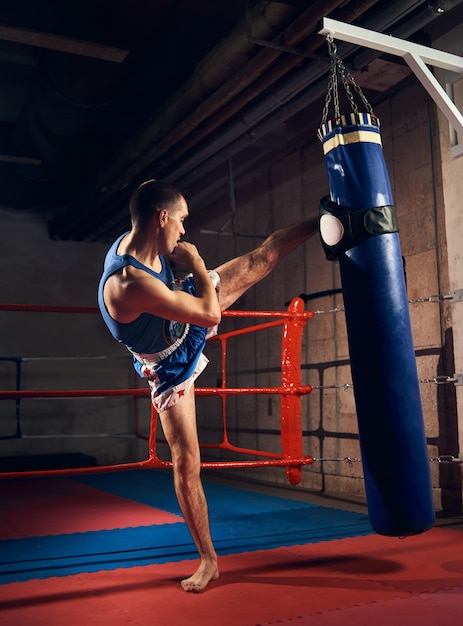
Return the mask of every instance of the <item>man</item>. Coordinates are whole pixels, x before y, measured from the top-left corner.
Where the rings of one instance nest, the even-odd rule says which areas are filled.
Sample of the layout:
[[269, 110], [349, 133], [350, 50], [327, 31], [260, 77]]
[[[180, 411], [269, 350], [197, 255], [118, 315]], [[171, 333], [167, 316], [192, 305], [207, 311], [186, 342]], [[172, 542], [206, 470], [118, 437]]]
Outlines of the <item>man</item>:
[[[99, 288], [99, 305], [104, 320], [115, 338], [126, 346], [133, 354], [135, 367], [140, 375], [148, 380], [153, 404], [158, 411], [162, 427], [171, 451], [175, 490], [181, 510], [200, 555], [199, 567], [192, 576], [182, 581], [184, 591], [201, 592], [211, 580], [218, 578], [217, 556], [211, 538], [207, 505], [200, 477], [200, 453], [196, 424], [194, 381], [208, 362], [202, 353], [208, 334], [213, 333], [221, 318], [221, 314], [247, 290], [270, 273], [287, 254], [318, 231], [318, 216], [297, 225], [281, 229], [272, 234], [255, 250], [225, 263], [209, 274], [196, 246], [180, 240], [185, 235], [184, 222], [188, 215], [188, 207], [184, 198], [174, 187], [162, 181], [150, 180], [139, 186], [130, 199], [132, 230], [120, 237], [109, 250]], [[176, 289], [173, 274], [168, 263], [168, 258], [190, 269], [192, 277], [186, 279], [180, 289]]]

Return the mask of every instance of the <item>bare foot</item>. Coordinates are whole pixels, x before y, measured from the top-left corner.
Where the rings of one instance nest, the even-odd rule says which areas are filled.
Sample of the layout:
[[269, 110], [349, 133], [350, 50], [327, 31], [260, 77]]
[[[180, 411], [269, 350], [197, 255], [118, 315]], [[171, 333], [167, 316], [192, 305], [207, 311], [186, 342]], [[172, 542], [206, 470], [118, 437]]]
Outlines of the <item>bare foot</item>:
[[211, 580], [215, 580], [220, 576], [216, 562], [209, 563], [203, 560], [195, 573], [190, 577], [181, 581], [181, 585], [184, 591], [195, 593], [201, 593]]

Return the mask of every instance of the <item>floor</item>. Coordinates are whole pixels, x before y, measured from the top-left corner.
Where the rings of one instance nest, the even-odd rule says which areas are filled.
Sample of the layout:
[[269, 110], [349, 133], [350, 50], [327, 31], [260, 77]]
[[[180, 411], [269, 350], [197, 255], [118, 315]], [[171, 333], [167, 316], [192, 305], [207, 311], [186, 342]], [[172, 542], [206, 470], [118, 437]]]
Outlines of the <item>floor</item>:
[[176, 505], [170, 473], [149, 470], [67, 477], [0, 481], [0, 623], [4, 626], [81, 626], [86, 624], [155, 626], [309, 626], [382, 626], [463, 624], [463, 516], [439, 517], [434, 528], [422, 534], [402, 539], [380, 536], [371, 531], [365, 506], [348, 503], [269, 489], [253, 490], [214, 479], [205, 481], [214, 541], [220, 556], [221, 576], [202, 594], [184, 594], [178, 581], [192, 573], [196, 565], [196, 552]]

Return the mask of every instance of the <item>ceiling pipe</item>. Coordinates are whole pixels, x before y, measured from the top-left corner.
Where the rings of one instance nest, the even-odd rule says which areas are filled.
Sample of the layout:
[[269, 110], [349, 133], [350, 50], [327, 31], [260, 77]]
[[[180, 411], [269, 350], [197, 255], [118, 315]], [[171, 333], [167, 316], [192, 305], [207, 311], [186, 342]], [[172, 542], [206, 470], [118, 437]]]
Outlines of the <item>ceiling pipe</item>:
[[[432, 22], [441, 17], [441, 14], [436, 14], [428, 2], [427, 6], [422, 6], [414, 13], [413, 20], [414, 31], [410, 33], [410, 24], [405, 22], [394, 27], [394, 32], [387, 33], [399, 38], [405, 39], [424, 28]], [[351, 67], [355, 69], [360, 69], [367, 66], [373, 60], [378, 56], [377, 52], [368, 48], [366, 49], [359, 49], [357, 53], [350, 60]], [[461, 4], [463, 0], [446, 0], [447, 4], [447, 12]], [[375, 19], [369, 28], [375, 30]]]
[[[198, 140], [190, 139], [191, 132], [198, 128], [203, 137], [213, 127], [235, 114], [244, 105], [238, 96], [249, 86], [253, 87], [257, 79], [262, 76], [268, 76], [268, 70], [272, 67], [272, 76], [267, 81], [267, 85], [282, 76], [289, 68], [285, 69], [273, 79], [274, 61], [281, 56], [282, 50], [277, 48], [260, 50], [256, 56], [249, 58], [249, 51], [255, 48], [254, 40], [248, 38], [248, 27], [254, 35], [260, 30], [254, 16], [249, 15], [250, 24], [242, 22], [225, 46], [207, 57], [202, 64], [215, 67], [222, 54], [230, 55], [226, 47], [232, 44], [233, 51], [235, 38], [240, 46], [245, 35], [247, 53], [242, 59], [238, 58], [232, 62], [237, 67], [234, 72], [212, 92], [204, 93], [197, 100], [195, 110], [176, 127], [174, 123], [167, 126], [165, 116], [150, 123], [148, 133], [142, 131], [142, 142], [131, 149], [141, 155], [129, 169], [118, 168], [123, 178], [116, 178], [110, 186], [115, 190], [138, 175], [154, 161], [159, 160], [167, 151], [181, 142], [185, 144], [185, 151]], [[318, 22], [340, 4], [340, 0], [316, 0], [309, 9], [300, 15], [279, 35], [270, 41], [284, 43], [288, 47], [297, 45], [312, 31], [316, 28]], [[195, 81], [194, 76], [186, 86], [182, 87], [182, 93], [187, 91]], [[301, 60], [297, 57], [291, 57], [290, 65], [294, 67]], [[250, 100], [262, 91], [260, 86], [258, 91], [250, 95], [245, 99]], [[220, 66], [229, 65], [225, 57]], [[271, 38], [272, 33], [268, 32], [266, 37]], [[369, 0], [371, 4], [379, 0]]]
[[[162, 161], [169, 164], [177, 162], [184, 154], [202, 139], [238, 112], [244, 110], [247, 105], [295, 68], [302, 60], [295, 50], [292, 55], [286, 55], [280, 58], [276, 64], [264, 75], [259, 77], [251, 86], [231, 103], [233, 107], [227, 107], [208, 119], [200, 128], [193, 129], [185, 142], [178, 146], [165, 157]], [[324, 42], [313, 33], [319, 22], [331, 9], [340, 4], [334, 1], [331, 8], [330, 4], [323, 1], [320, 12], [310, 15], [310, 21], [306, 23], [306, 29], [305, 36], [311, 35], [302, 50], [307, 53], [313, 53], [324, 46]], [[346, 8], [332, 13], [340, 21], [352, 22], [366, 10], [376, 4], [378, 0], [362, 1], [354, 4], [350, 3]], [[320, 61], [322, 74], [329, 70], [329, 60], [327, 56], [318, 55], [316, 60]], [[153, 167], [159, 177], [165, 177], [161, 164], [155, 163]], [[268, 103], [269, 110], [273, 111], [275, 107], [274, 99], [271, 95], [263, 101]], [[250, 116], [244, 122], [250, 129], [254, 123]], [[267, 113], [258, 111], [259, 119]], [[164, 170], [169, 172], [169, 165]], [[315, 9], [311, 6], [311, 12]]]
[[[175, 127], [180, 122], [213, 94], [225, 83], [242, 70], [243, 66], [247, 65], [254, 46], [247, 39], [244, 21], [241, 21], [227, 38], [221, 41], [196, 68], [193, 75], [171, 99], [165, 104], [163, 113], [143, 127], [134, 139], [130, 140], [122, 151], [122, 157], [111, 162], [102, 176], [110, 180], [127, 169], [127, 163], [138, 161], [152, 144], [164, 139]], [[252, 10], [252, 28], [263, 38], [272, 38], [290, 23], [301, 9], [296, 7], [278, 2], [263, 0]], [[237, 84], [238, 91], [242, 88], [241, 83], [243, 79], [248, 81], [252, 80], [252, 76], [246, 77], [241, 73], [242, 79]], [[228, 98], [233, 97], [233, 92], [228, 94]]]
[[[234, 101], [237, 110], [245, 110], [246, 114], [242, 119], [244, 125], [243, 132], [247, 132], [251, 128], [268, 114], [275, 110], [275, 104], [281, 106], [292, 97], [287, 82], [283, 89], [285, 93], [281, 98], [279, 93], [264, 100], [262, 104], [255, 107], [255, 114], [244, 109], [245, 105], [279, 79], [301, 60], [294, 56], [290, 58], [286, 57], [276, 66], [272, 67], [272, 71], [259, 80], [259, 87], [253, 84], [251, 96], [244, 94]], [[423, 4], [423, 0], [410, 0], [406, 2], [402, 1], [389, 4], [386, 11], [382, 15], [382, 23], [377, 19], [369, 20], [370, 27], [374, 29], [378, 27], [388, 29], [396, 20], [396, 15], [400, 18], [414, 10], [418, 6]], [[336, 19], [350, 23], [359, 17], [376, 2], [363, 2], [358, 6], [352, 7], [350, 3], [336, 15]], [[196, 143], [207, 134], [203, 132], [203, 125], [188, 138], [188, 142], [178, 147], [176, 151], [169, 153], [169, 159], [164, 158], [163, 162], [175, 163], [192, 145], [196, 138]], [[306, 46], [305, 50], [315, 51], [325, 44], [318, 35], [313, 35]], [[218, 127], [221, 118], [213, 117], [207, 125], [210, 130]], [[163, 169], [156, 163], [153, 169], [160, 176], [165, 176], [164, 172], [169, 172], [169, 167]], [[295, 94], [302, 89], [298, 83], [305, 82], [305, 77], [301, 81], [296, 77], [293, 88]], [[316, 72], [316, 75], [310, 75], [313, 70], [309, 69], [307, 82], [317, 79], [324, 72]], [[230, 141], [230, 137], [224, 132], [224, 143]], [[262, 110], [264, 105], [268, 105], [268, 111]], [[325, 12], [322, 16], [326, 16], [329, 12]]]
[[[134, 140], [130, 141], [121, 151], [121, 157], [116, 157], [99, 176], [97, 180], [84, 189], [78, 199], [79, 206], [88, 205], [86, 216], [92, 222], [95, 217], [95, 207], [103, 204], [116, 193], [130, 183], [140, 170], [138, 164], [148, 149], [169, 135], [181, 121], [205, 101], [229, 80], [234, 78], [247, 63], [255, 47], [247, 41], [245, 22], [244, 18], [226, 39], [220, 42], [205, 58], [198, 66], [193, 76], [171, 100], [165, 104], [164, 113], [142, 129]], [[253, 32], [261, 38], [274, 38], [276, 32], [280, 32], [301, 12], [303, 8], [266, 0], [262, 0], [252, 11]], [[79, 237], [79, 219], [67, 224], [58, 219], [50, 225], [50, 236], [65, 239]], [[240, 72], [241, 80], [237, 82], [231, 93], [224, 89], [221, 95], [222, 99], [231, 97], [243, 87], [242, 81], [251, 81], [253, 77]], [[267, 68], [280, 51], [270, 51], [265, 63]], [[184, 137], [191, 129], [191, 121], [181, 131]], [[142, 166], [142, 169], [153, 160], [151, 156]], [[218, 99], [213, 106], [220, 107], [222, 102]], [[203, 120], [209, 113], [203, 110]]]
[[[91, 199], [88, 213], [90, 221], [95, 215], [95, 206], [101, 211], [107, 199], [111, 200], [114, 194], [131, 183], [134, 178], [142, 173], [144, 178], [150, 178], [150, 173], [146, 169], [156, 160], [171, 162], [182, 154], [193, 144], [197, 142], [225, 119], [232, 117], [247, 102], [254, 98], [300, 62], [300, 57], [294, 55], [286, 58], [285, 62], [278, 73], [272, 64], [281, 54], [281, 50], [264, 48], [253, 58], [249, 60], [209, 97], [202, 102], [191, 115], [178, 125], [173, 127], [166, 137], [157, 142], [153, 142], [153, 133], [157, 138], [165, 116], [151, 125], [152, 130], [149, 137], [143, 136], [145, 151], [141, 157], [136, 158], [134, 153], [132, 164], [117, 167], [113, 164], [112, 169], [120, 170], [109, 186]], [[344, 0], [317, 0], [309, 9], [298, 16], [293, 21], [275, 41], [294, 46], [315, 31], [321, 18], [337, 7]], [[253, 16], [251, 24], [242, 21], [228, 40], [228, 45], [237, 38], [240, 46], [250, 27], [254, 36], [260, 33]], [[335, 14], [352, 20], [379, 0], [358, 0], [353, 10], [349, 9], [349, 13]], [[68, 238], [75, 227], [73, 224], [59, 229], [58, 236]], [[202, 63], [215, 65], [217, 54], [221, 55], [222, 45], [218, 54], [215, 50]], [[224, 106], [250, 84], [245, 101], [236, 97], [229, 106]], [[162, 158], [169, 148], [180, 145], [179, 151]], [[265, 76], [265, 82], [258, 81], [259, 86], [256, 90], [253, 84], [261, 76]], [[313, 49], [323, 45], [323, 41], [317, 38]], [[189, 136], [192, 132], [195, 138], [190, 142]], [[108, 207], [108, 218], [113, 209]], [[121, 191], [122, 202], [126, 195]], [[194, 129], [199, 129], [199, 138]], [[160, 171], [161, 167], [157, 168], [156, 176]], [[108, 172], [102, 178], [108, 179]], [[248, 48], [253, 49], [252, 45], [248, 43]], [[238, 45], [233, 43], [232, 50]]]
[[[295, 49], [293, 55], [280, 57], [278, 64], [272, 66], [271, 71], [262, 75], [262, 64], [253, 72], [253, 59], [244, 68], [243, 73], [256, 78], [248, 89], [237, 97], [226, 107], [222, 106], [214, 112], [213, 117], [209, 112], [206, 120], [204, 115], [196, 119], [194, 114], [183, 124], [188, 130], [187, 140], [178, 145], [178, 139], [176, 132], [171, 133], [168, 140], [154, 146], [146, 159], [142, 159], [141, 164], [149, 162], [148, 156], [152, 161], [159, 160], [169, 147], [176, 143], [175, 149], [162, 159], [163, 163], [170, 163], [174, 162], [212, 131], [243, 108], [247, 104], [271, 86], [300, 63], [300, 59]], [[312, 3], [310, 9], [298, 17], [277, 40], [283, 40], [287, 47], [296, 45], [305, 37], [312, 33], [316, 27], [319, 20], [328, 15], [341, 4], [339, 0], [330, 2], [324, 1]], [[340, 21], [352, 22], [379, 1], [377, 0], [364, 0], [356, 3], [352, 2], [333, 15]], [[302, 48], [302, 52], [313, 53], [324, 44], [318, 37], [314, 37]], [[408, 11], [420, 4], [423, 0], [410, 0], [399, 4], [403, 12]], [[234, 95], [229, 81], [221, 89]], [[262, 60], [266, 50], [254, 60]], [[392, 16], [391, 5], [389, 5], [387, 15]], [[207, 102], [208, 103], [216, 97], [215, 93]], [[327, 69], [330, 60], [326, 59]], [[158, 167], [157, 174], [162, 175]], [[205, 123], [200, 124], [205, 119]]]
[[[292, 50], [290, 54], [280, 55], [268, 71], [264, 73], [255, 73], [255, 80], [235, 97], [231, 102], [215, 111], [199, 126], [192, 126], [185, 140], [175, 145], [173, 149], [162, 156], [153, 150], [153, 169], [157, 170], [159, 177], [163, 176], [162, 165], [167, 164], [167, 169], [171, 163], [175, 162], [207, 136], [234, 116], [252, 101], [299, 65], [302, 57], [311, 58], [329, 68], [329, 59], [325, 56], [313, 54], [324, 44], [311, 39], [298, 49], [294, 47], [313, 33], [322, 18], [333, 11], [339, 4], [339, 0], [333, 0], [329, 2], [323, 0], [313, 4], [310, 9], [300, 16], [278, 39], [287, 42], [284, 47], [286, 52]], [[281, 50], [282, 46], [274, 42], [267, 47], [273, 50]], [[257, 58], [265, 56], [270, 52], [265, 47]], [[375, 3], [379, 0], [369, 0], [368, 7]], [[144, 176], [149, 175], [149, 165]], [[243, 70], [247, 72], [248, 66]], [[363, 0], [362, 7], [366, 4]], [[162, 162], [157, 162], [162, 157]], [[253, 66], [251, 61], [248, 65]]]
[[[170, 163], [176, 160], [214, 128], [221, 124], [298, 64], [301, 58], [296, 55], [285, 56], [278, 66], [273, 65], [270, 73], [266, 71], [274, 60], [281, 56], [281, 49], [266, 49], [249, 61], [212, 95], [202, 102], [192, 114], [177, 126], [173, 125], [166, 136], [158, 140], [164, 131], [162, 129], [163, 120], [155, 120], [151, 125], [151, 133], [143, 133], [143, 143], [136, 148], [131, 148], [130, 152], [145, 152], [137, 158], [134, 156], [132, 161], [118, 168], [120, 172], [103, 193], [100, 201], [104, 202], [105, 191], [108, 195], [128, 184], [155, 161], [162, 159], [162, 163]], [[342, 0], [319, 0], [293, 21], [274, 42], [293, 47], [315, 30], [318, 22], [341, 4]], [[378, 2], [378, 0], [363, 0], [356, 3], [352, 2], [335, 14], [336, 18], [350, 23]], [[314, 51], [324, 43], [314, 38], [313, 45], [304, 47], [306, 52]], [[252, 35], [259, 33], [255, 26], [251, 24]], [[176, 150], [163, 157], [167, 151], [174, 146]], [[242, 93], [226, 106], [229, 101], [240, 92]], [[156, 175], [162, 176], [162, 172], [158, 167]], [[144, 172], [144, 178], [150, 177], [150, 172]], [[250, 84], [244, 96], [242, 90]], [[108, 175], [103, 174], [103, 184]], [[402, 2], [406, 6], [411, 2]], [[182, 141], [186, 135], [188, 140]], [[416, 5], [417, 0], [412, 3]]]
[[[291, 92], [291, 97], [305, 89], [308, 83], [315, 81], [321, 77], [326, 70], [315, 72], [312, 68], [312, 76], [309, 72], [303, 76], [303, 85], [285, 84], [283, 88], [286, 94], [277, 92], [270, 109], [266, 108], [268, 102], [258, 103], [258, 107], [263, 107], [261, 113], [257, 109], [250, 112], [246, 112], [245, 123], [241, 119], [237, 121], [235, 129], [230, 128], [222, 129], [223, 135], [218, 136], [212, 152], [199, 151], [194, 159], [188, 160], [187, 166], [183, 164], [178, 168], [172, 169], [169, 176], [178, 186], [187, 187], [194, 179], [216, 167], [221, 160], [229, 158], [248, 145], [252, 144], [260, 133], [265, 134], [274, 126], [308, 105], [308, 97], [305, 93], [288, 107], [288, 93]], [[384, 25], [375, 24], [376, 30], [387, 30], [395, 22], [395, 15], [399, 15], [403, 19], [405, 5], [409, 14], [420, 5], [424, 12], [427, 8], [427, 2], [395, 2], [389, 4]], [[84, 223], [79, 231], [87, 236], [89, 231], [99, 229], [94, 222], [88, 230]], [[110, 212], [114, 214], [114, 201], [102, 214], [104, 219]], [[416, 23], [409, 23], [408, 34], [416, 32]], [[121, 210], [126, 211], [124, 194], [122, 192], [120, 202]], [[321, 85], [318, 85], [317, 98], [323, 93]], [[362, 23], [365, 27], [374, 21], [369, 20]], [[264, 116], [270, 116], [266, 123], [261, 122]], [[349, 51], [358, 50], [358, 47], [350, 46]], [[222, 148], [228, 142], [233, 142], [228, 148]], [[436, 17], [431, 15], [427, 22]], [[273, 114], [272, 109], [278, 112]], [[119, 202], [116, 196], [115, 203]], [[251, 125], [253, 130], [249, 132]], [[299, 71], [298, 76], [303, 73]]]
[[[201, 162], [195, 168], [193, 163], [189, 163], [188, 167], [172, 171], [169, 179], [180, 188], [186, 190], [199, 179], [215, 168], [221, 163], [253, 144], [273, 130], [277, 126], [281, 124], [320, 98], [326, 90], [325, 81], [318, 80], [314, 73], [311, 79], [311, 86], [300, 94], [290, 102], [253, 127], [252, 132], [243, 133], [233, 143], [225, 142], [223, 148], [212, 155], [207, 156], [201, 155]], [[412, 17], [409, 22], [401, 23], [397, 29], [398, 33], [393, 28], [390, 34], [398, 36], [399, 31], [402, 38], [406, 38], [414, 34], [416, 30], [429, 24], [435, 17], [423, 8], [420, 14]], [[192, 221], [195, 227], [200, 227], [204, 220], [196, 219], [192, 215]], [[369, 61], [380, 56], [378, 52], [370, 51]], [[213, 195], [209, 187], [207, 198], [205, 195], [202, 201], [209, 201]], [[462, 0], [452, 1], [452, 8], [456, 7]], [[201, 199], [195, 198], [195, 204], [201, 203]], [[358, 47], [350, 46], [351, 50], [357, 51]]]
[[[246, 132], [233, 142], [227, 145], [227, 141], [230, 137], [223, 141], [224, 148], [209, 156], [202, 154], [198, 155], [198, 161], [204, 161], [196, 165], [190, 161], [185, 174], [181, 175], [183, 169], [172, 170], [169, 179], [184, 191], [188, 191], [189, 185], [193, 185], [200, 178], [244, 149], [255, 143], [261, 137], [265, 137], [274, 127], [283, 123], [288, 119], [319, 99], [326, 93], [326, 81], [321, 79], [323, 73], [318, 73], [306, 78], [312, 85], [284, 106], [253, 127], [251, 132]], [[428, 8], [426, 3], [408, 2], [408, 20], [403, 21], [403, 13], [404, 5], [401, 1], [399, 8], [402, 20], [396, 27], [394, 23], [394, 18], [389, 9], [384, 16], [388, 22], [383, 26], [374, 18], [363, 23], [364, 27], [373, 26], [377, 30], [383, 29], [393, 35], [406, 38], [411, 36], [434, 20], [436, 16]], [[362, 56], [362, 66], [381, 55], [377, 52], [369, 50], [363, 50], [357, 46], [346, 44], [339, 44], [343, 51], [343, 55], [353, 54], [354, 60]], [[209, 185], [206, 192], [195, 194], [194, 204], [201, 206], [211, 202], [211, 198], [218, 194]], [[206, 206], [201, 212], [193, 213], [190, 219], [193, 228], [200, 228], [210, 217]], [[461, 4], [462, 0], [451, 0], [448, 11]], [[216, 187], [220, 187], [222, 183], [218, 181]], [[247, 167], [248, 177], [252, 175]], [[416, 4], [420, 5], [417, 13]]]
[[[209, 137], [202, 147], [178, 165], [171, 168], [165, 173], [165, 177], [184, 188], [206, 170], [217, 165], [217, 160], [212, 157], [224, 149], [218, 159], [227, 158], [241, 149], [246, 145], [255, 142], [257, 138], [262, 136], [273, 128], [304, 108], [308, 104], [305, 99], [307, 86], [311, 85], [327, 74], [327, 68], [318, 64], [308, 64], [303, 68], [284, 82], [267, 96], [253, 103], [248, 109], [244, 108], [240, 116], [221, 129], [214, 138]], [[393, 13], [395, 6], [402, 19], [404, 10], [404, 2], [398, 0], [394, 3], [390, 3], [390, 10], [387, 14], [387, 25], [376, 24], [376, 30], [381, 31], [390, 27], [394, 20]], [[320, 46], [324, 46], [324, 39], [316, 33], [313, 37]], [[349, 45], [343, 48], [344, 53], [347, 49], [351, 52], [358, 50], [358, 46]], [[414, 10], [419, 2], [408, 2], [410, 13]], [[413, 19], [409, 26], [409, 34], [415, 32], [415, 25]], [[369, 21], [365, 21], [365, 27], [369, 27]], [[202, 168], [201, 163], [205, 164]]]

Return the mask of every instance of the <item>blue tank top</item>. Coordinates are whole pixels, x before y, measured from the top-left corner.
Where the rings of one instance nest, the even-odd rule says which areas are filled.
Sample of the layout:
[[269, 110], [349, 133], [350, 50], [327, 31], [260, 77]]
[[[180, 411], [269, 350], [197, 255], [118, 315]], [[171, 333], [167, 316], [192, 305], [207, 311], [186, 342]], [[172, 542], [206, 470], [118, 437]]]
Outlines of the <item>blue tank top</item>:
[[140, 354], [152, 354], [160, 352], [174, 343], [178, 337], [182, 336], [186, 324], [167, 320], [148, 313], [143, 313], [130, 323], [120, 323], [113, 319], [109, 313], [104, 302], [103, 291], [105, 283], [110, 276], [127, 266], [132, 266], [143, 271], [160, 280], [171, 289], [175, 281], [172, 270], [164, 257], [160, 257], [162, 265], [161, 273], [157, 273], [140, 262], [134, 257], [128, 254], [118, 255], [117, 250], [122, 239], [128, 233], [123, 233], [113, 244], [106, 255], [103, 273], [99, 283], [98, 294], [98, 302], [102, 317], [114, 338], [133, 352]]

